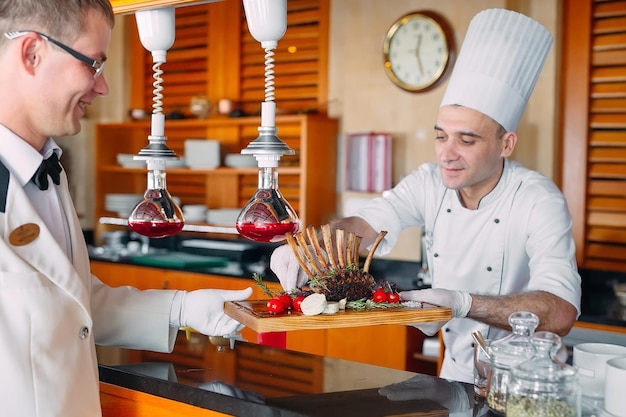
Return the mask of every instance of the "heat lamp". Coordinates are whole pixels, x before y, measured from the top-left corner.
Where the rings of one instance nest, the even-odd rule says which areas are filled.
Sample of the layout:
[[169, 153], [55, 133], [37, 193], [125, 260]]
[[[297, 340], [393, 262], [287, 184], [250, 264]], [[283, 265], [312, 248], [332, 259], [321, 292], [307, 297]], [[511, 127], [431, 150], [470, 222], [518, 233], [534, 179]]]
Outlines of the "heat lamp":
[[166, 144], [167, 138], [164, 133], [165, 116], [163, 112], [162, 103], [163, 94], [161, 65], [166, 62], [166, 54], [173, 44], [175, 39], [175, 16], [173, 6], [153, 9], [141, 10], [135, 13], [140, 40], [143, 46], [152, 54], [153, 60], [154, 84], [153, 111], [151, 117], [151, 132], [148, 138], [149, 143], [133, 159], [138, 160], [145, 160], [147, 165], [147, 187], [143, 199], [133, 210], [128, 220], [128, 225], [131, 230], [141, 235], [156, 238], [171, 236], [181, 231], [184, 225], [184, 218], [181, 210], [168, 191], [166, 185], [166, 161], [179, 158]]
[[[243, 236], [252, 240], [266, 242], [278, 242], [284, 240], [287, 232], [298, 232], [300, 222], [295, 211], [282, 195], [278, 187], [278, 163], [282, 155], [292, 155], [296, 152], [276, 136], [274, 90], [274, 51], [286, 30], [286, 0], [243, 0], [249, 31], [265, 50], [265, 100], [261, 105], [261, 125], [258, 129], [260, 135], [240, 153], [254, 156], [258, 165], [258, 189], [240, 213], [236, 222], [236, 229]], [[146, 161], [148, 170], [148, 185], [143, 199], [132, 212], [128, 221], [130, 229], [141, 235], [152, 237], [166, 237], [183, 230], [184, 222], [182, 212], [167, 190], [165, 169], [167, 160], [178, 159], [174, 152], [166, 146], [167, 137], [163, 134], [165, 117], [162, 110], [162, 71], [160, 67], [166, 60], [167, 51], [174, 42], [175, 23], [173, 6], [135, 11], [140, 40], [143, 46], [152, 53], [154, 77], [154, 100], [151, 124], [151, 133], [148, 138], [149, 144], [133, 158]]]
[[276, 105], [274, 99], [274, 51], [286, 30], [286, 0], [243, 0], [245, 13], [250, 33], [261, 45], [265, 52], [265, 100], [261, 105], [261, 125], [258, 129], [259, 136], [245, 147], [240, 153], [254, 156], [258, 165], [258, 190], [248, 202], [239, 215], [236, 224], [237, 231], [243, 236], [252, 240], [264, 242], [278, 242], [284, 240], [286, 232], [294, 233], [298, 231], [300, 223], [295, 211], [278, 190], [278, 162], [283, 155], [292, 155], [296, 152], [276, 136], [277, 130], [275, 122]]

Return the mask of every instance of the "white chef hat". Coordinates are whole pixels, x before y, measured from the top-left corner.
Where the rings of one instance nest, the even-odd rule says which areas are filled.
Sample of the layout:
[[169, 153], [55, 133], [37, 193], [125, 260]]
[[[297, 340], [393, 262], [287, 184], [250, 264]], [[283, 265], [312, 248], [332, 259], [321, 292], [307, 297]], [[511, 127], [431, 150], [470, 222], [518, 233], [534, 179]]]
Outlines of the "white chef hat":
[[547, 29], [533, 19], [513, 11], [502, 9], [487, 9], [478, 13], [471, 21], [442, 101], [440, 106], [457, 104], [477, 110], [495, 120], [508, 131], [515, 131], [530, 95], [534, 87], [552, 43], [552, 36]]

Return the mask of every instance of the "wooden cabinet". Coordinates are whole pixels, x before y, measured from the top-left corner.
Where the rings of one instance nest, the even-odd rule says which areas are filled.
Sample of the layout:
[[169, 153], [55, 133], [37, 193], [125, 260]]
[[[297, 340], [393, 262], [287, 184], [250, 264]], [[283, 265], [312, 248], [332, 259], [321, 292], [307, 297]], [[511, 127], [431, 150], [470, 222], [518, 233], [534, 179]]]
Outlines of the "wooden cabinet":
[[[366, 363], [395, 369], [406, 370], [415, 347], [409, 345], [410, 331], [415, 329], [401, 325], [382, 325], [351, 328], [320, 330], [292, 331], [287, 332], [286, 348], [290, 350]], [[106, 262], [91, 261], [92, 273], [100, 278], [105, 283], [111, 286], [129, 285], [141, 289], [177, 289], [192, 290], [206, 288], [243, 289], [252, 285], [252, 280], [189, 272]], [[241, 333], [246, 340], [253, 342], [257, 341], [257, 333], [246, 327]], [[261, 299], [266, 297], [259, 288], [253, 286], [252, 299]], [[279, 283], [267, 283], [273, 289], [279, 289]]]
[[[294, 156], [283, 156], [279, 165], [279, 189], [298, 214], [303, 225], [314, 224], [318, 225], [328, 221], [336, 213], [337, 151], [337, 120], [319, 115], [291, 115], [277, 117], [278, 136], [296, 152]], [[145, 168], [125, 168], [117, 163], [117, 154], [135, 154], [146, 145], [150, 129], [150, 122], [130, 122], [115, 124], [100, 124], [96, 128], [95, 218], [118, 215], [106, 209], [105, 200], [107, 193], [128, 193], [143, 194], [147, 184]], [[167, 168], [167, 186], [171, 194], [180, 198], [183, 204], [206, 204], [210, 209], [229, 208], [243, 208], [256, 191], [258, 184], [258, 170], [254, 168], [231, 168], [222, 166], [215, 169], [203, 170], [184, 168]], [[259, 119], [255, 117], [243, 118], [223, 118], [204, 120], [167, 120], [165, 126], [168, 146], [179, 156], [184, 156], [184, 141], [191, 138], [219, 139], [222, 154], [237, 153], [258, 136]]]

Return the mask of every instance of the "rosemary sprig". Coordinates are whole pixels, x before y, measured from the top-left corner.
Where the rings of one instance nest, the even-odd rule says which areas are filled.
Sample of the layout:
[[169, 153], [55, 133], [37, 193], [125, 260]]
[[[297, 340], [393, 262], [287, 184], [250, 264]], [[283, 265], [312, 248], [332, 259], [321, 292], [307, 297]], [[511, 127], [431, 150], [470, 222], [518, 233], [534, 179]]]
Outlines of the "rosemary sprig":
[[362, 298], [362, 299], [351, 301], [346, 302], [346, 309], [360, 310], [373, 309], [384, 309], [393, 308], [404, 307], [404, 305], [399, 303], [377, 303], [370, 299]]
[[261, 289], [267, 296], [271, 298], [275, 295], [273, 291], [264, 283], [261, 275], [257, 273], [253, 273], [253, 278], [255, 282], [255, 285]]

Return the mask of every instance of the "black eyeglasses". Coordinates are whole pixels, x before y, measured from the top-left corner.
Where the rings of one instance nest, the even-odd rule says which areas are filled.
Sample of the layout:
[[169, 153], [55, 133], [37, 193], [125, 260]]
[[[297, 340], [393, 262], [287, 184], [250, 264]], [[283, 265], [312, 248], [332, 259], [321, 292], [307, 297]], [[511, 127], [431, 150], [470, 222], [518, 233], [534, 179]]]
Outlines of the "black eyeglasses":
[[94, 79], [101, 75], [104, 68], [105, 62], [92, 59], [64, 44], [42, 33], [32, 30], [20, 30], [18, 31], [11, 31], [4, 34], [6, 38], [11, 40], [25, 35], [28, 33], [35, 33], [37, 34], [47, 41], [50, 42], [59, 47], [80, 61], [86, 64], [92, 71]]

